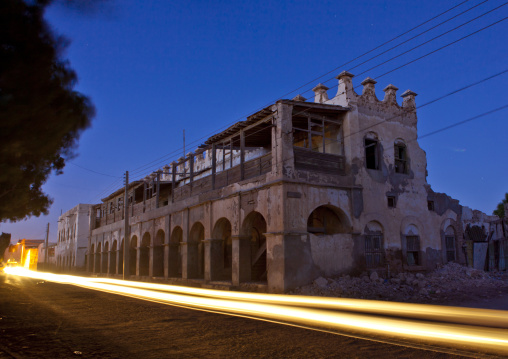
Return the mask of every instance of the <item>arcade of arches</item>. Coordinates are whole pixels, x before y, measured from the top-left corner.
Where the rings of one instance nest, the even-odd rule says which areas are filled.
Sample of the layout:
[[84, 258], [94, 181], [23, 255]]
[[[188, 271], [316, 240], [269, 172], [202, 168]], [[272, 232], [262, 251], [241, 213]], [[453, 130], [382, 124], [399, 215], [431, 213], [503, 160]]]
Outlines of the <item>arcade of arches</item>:
[[[250, 282], [267, 283], [267, 254], [266, 238], [267, 224], [263, 215], [257, 212], [251, 212], [243, 221], [240, 235], [232, 236], [232, 222], [224, 216], [216, 221], [211, 232], [212, 238], [206, 240], [204, 225], [198, 220], [190, 226], [188, 240], [184, 241], [184, 232], [181, 226], [175, 225], [167, 237], [165, 229], [158, 229], [153, 237], [149, 231], [143, 233], [140, 240], [136, 234], [131, 236], [129, 247], [129, 275], [141, 278], [191, 279], [232, 282], [235, 271], [240, 273], [238, 277], [243, 282]], [[91, 243], [88, 267], [90, 272], [103, 275], [123, 275], [123, 258], [124, 242], [123, 237], [118, 245], [118, 240]], [[236, 259], [234, 252], [234, 246], [239, 254]]]

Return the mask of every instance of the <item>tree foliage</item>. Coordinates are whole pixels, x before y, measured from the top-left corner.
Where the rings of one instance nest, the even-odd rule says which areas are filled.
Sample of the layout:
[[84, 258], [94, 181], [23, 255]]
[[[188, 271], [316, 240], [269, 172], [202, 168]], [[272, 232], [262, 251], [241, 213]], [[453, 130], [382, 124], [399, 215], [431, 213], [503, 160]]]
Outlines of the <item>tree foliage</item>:
[[76, 74], [61, 56], [68, 42], [65, 38], [55, 35], [43, 17], [44, 11], [50, 0], [0, 0], [0, 216], [0, 221], [16, 221], [32, 216], [46, 215], [53, 200], [42, 191], [41, 187], [51, 173], [61, 174], [65, 165], [65, 161], [73, 157], [81, 133], [89, 127], [94, 114], [94, 108], [89, 99], [83, 95], [73, 90], [77, 80]]
[[504, 218], [505, 216], [505, 210], [504, 205], [508, 203], [508, 193], [505, 193], [505, 197], [497, 206], [496, 210], [493, 211], [493, 214], [499, 216], [497, 217]]

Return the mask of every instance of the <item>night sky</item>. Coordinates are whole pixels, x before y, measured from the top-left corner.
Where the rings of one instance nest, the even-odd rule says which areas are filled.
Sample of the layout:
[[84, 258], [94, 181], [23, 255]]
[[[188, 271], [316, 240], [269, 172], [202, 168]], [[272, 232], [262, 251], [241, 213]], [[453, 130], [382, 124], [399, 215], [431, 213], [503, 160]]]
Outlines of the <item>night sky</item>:
[[[418, 94], [416, 101], [419, 106], [472, 83], [508, 70], [508, 19], [386, 75], [381, 75], [472, 33], [508, 16], [508, 4], [401, 57], [397, 55], [502, 5], [503, 1], [318, 1], [241, 2], [237, 1], [120, 1], [116, 0], [86, 13], [56, 4], [48, 9], [46, 17], [55, 31], [72, 40], [65, 55], [80, 78], [76, 89], [90, 97], [97, 109], [97, 115], [90, 129], [82, 135], [77, 151], [79, 156], [68, 163], [62, 176], [51, 176], [43, 189], [55, 199], [49, 215], [13, 224], [1, 224], [0, 231], [11, 233], [13, 242], [20, 238], [44, 238], [46, 224], [50, 222], [50, 241], [56, 241], [57, 217], [79, 203], [95, 203], [121, 186], [123, 173], [128, 169], [134, 181], [182, 156], [182, 130], [186, 132], [187, 152], [194, 149], [208, 137], [280, 98], [292, 98], [299, 93], [312, 100], [311, 89], [320, 81], [330, 87], [329, 96], [334, 97], [337, 91], [335, 76], [345, 69], [358, 76], [353, 79], [357, 93], [361, 93], [360, 82], [369, 76], [377, 80], [376, 92], [379, 99], [383, 98], [382, 88], [391, 83], [398, 87], [399, 105], [403, 91], [410, 89]], [[428, 180], [435, 192], [445, 192], [465, 205], [491, 214], [508, 190], [507, 140], [508, 128], [508, 108], [419, 140], [420, 146], [427, 152]], [[481, 84], [426, 106], [418, 110], [418, 132], [420, 136], [508, 104], [507, 72]], [[474, 9], [362, 65], [358, 64], [478, 4]], [[347, 62], [457, 5], [454, 9], [356, 61]], [[375, 68], [371, 69], [396, 55], [395, 59]]]

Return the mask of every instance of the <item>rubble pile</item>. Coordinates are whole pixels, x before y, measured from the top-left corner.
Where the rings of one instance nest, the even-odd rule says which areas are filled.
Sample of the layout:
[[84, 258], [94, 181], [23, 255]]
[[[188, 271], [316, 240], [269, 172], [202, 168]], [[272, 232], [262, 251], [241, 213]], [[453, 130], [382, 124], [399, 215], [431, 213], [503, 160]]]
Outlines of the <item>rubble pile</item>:
[[335, 278], [327, 278], [319, 277], [312, 284], [295, 289], [291, 294], [351, 298], [421, 303], [451, 303], [461, 301], [492, 297], [508, 293], [508, 272], [486, 272], [466, 267], [456, 263], [450, 263], [428, 274], [407, 272], [390, 275], [390, 278], [384, 278], [374, 271], [370, 275], [366, 272], [358, 277], [351, 277], [347, 275]]

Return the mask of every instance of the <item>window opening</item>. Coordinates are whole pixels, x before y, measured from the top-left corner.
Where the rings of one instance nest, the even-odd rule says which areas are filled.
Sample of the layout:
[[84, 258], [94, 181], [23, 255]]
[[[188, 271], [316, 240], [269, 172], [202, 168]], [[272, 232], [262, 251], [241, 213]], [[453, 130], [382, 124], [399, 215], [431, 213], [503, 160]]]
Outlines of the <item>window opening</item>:
[[406, 146], [403, 144], [396, 144], [394, 145], [395, 165], [395, 172], [398, 173], [407, 173], [407, 153]]
[[420, 263], [419, 253], [420, 247], [419, 236], [406, 236], [406, 255], [407, 263], [409, 266], [413, 266], [421, 264]]
[[428, 209], [429, 211], [433, 211], [435, 210], [434, 205], [434, 201], [428, 201]]
[[369, 268], [378, 267], [383, 265], [382, 241], [382, 235], [367, 235], [365, 238], [365, 250], [366, 266]]
[[306, 148], [314, 152], [327, 153], [338, 155], [342, 155], [342, 136], [341, 125], [335, 121], [328, 120], [325, 118], [310, 117], [305, 118], [299, 117], [293, 119], [293, 145], [296, 147]]
[[455, 255], [455, 236], [445, 236], [447, 262], [454, 261], [456, 260]]
[[393, 208], [397, 207], [396, 206], [396, 204], [395, 197], [393, 196], [388, 196], [387, 199], [387, 203], [388, 207]]
[[367, 139], [366, 137], [365, 142], [365, 149], [366, 167], [369, 169], [379, 170], [379, 157], [378, 152], [379, 154], [378, 145], [378, 141], [373, 139]]

